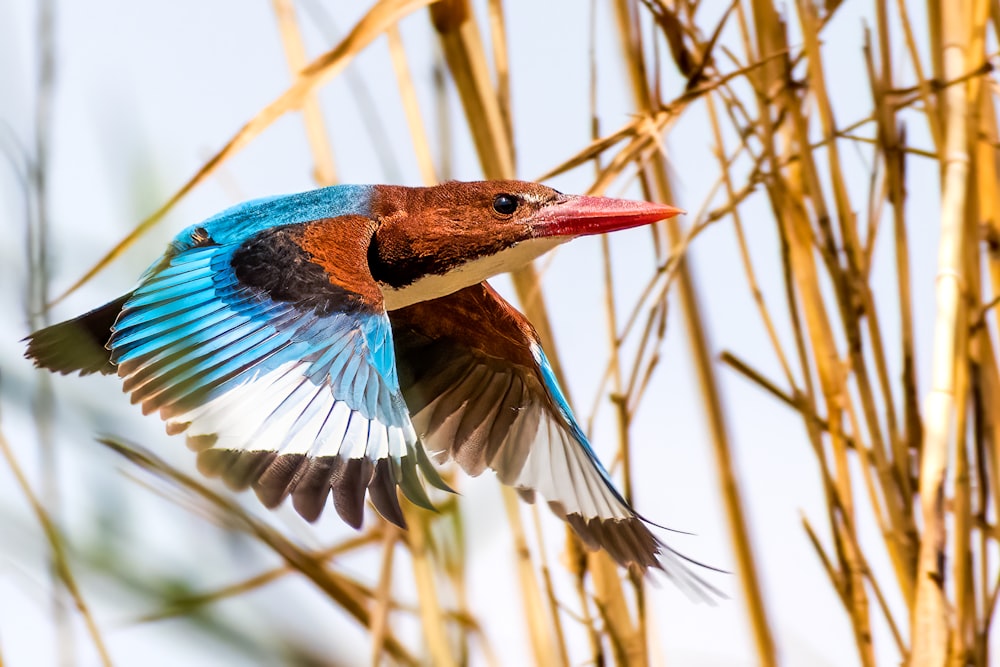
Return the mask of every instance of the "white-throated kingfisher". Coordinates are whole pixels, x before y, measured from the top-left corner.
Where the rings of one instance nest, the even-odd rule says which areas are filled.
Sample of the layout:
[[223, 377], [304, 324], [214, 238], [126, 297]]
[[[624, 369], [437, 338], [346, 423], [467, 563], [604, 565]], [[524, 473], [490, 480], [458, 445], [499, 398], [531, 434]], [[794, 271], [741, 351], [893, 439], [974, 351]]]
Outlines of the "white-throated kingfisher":
[[144, 413], [158, 412], [170, 434], [184, 433], [203, 473], [220, 477], [233, 489], [253, 488], [265, 506], [274, 508], [290, 495], [296, 512], [314, 522], [331, 496], [340, 518], [357, 529], [361, 525], [366, 494], [377, 511], [390, 522], [405, 528], [396, 487], [415, 505], [431, 507], [421, 480], [447, 490], [428, 457], [453, 458], [472, 476], [489, 468], [530, 501], [538, 492], [590, 548], [603, 548], [621, 565], [643, 571], [657, 567], [687, 590], [706, 585], [682, 563], [685, 558], [662, 543], [619, 493], [574, 418], [530, 323], [484, 281], [489, 277], [518, 268], [571, 238], [649, 224], [678, 214], [680, 210], [660, 204], [564, 194], [538, 184], [514, 181], [488, 181], [417, 187], [343, 185], [243, 203], [181, 232], [130, 293], [85, 315], [31, 334], [26, 355], [52, 372], [115, 373]]

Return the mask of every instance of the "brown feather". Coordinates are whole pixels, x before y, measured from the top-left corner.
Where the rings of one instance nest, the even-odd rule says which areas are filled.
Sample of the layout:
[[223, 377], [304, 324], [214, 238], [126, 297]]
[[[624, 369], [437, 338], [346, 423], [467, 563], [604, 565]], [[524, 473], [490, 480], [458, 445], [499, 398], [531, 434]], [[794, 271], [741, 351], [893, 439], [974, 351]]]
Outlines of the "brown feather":
[[343, 520], [355, 529], [360, 529], [363, 519], [365, 491], [370, 483], [374, 472], [374, 467], [367, 457], [347, 459], [337, 457], [331, 475], [331, 483], [335, 509]]
[[309, 462], [305, 454], [283, 454], [276, 456], [268, 466], [252, 484], [253, 489], [264, 506], [271, 509], [276, 507], [294, 490]]
[[375, 508], [384, 519], [403, 529], [408, 528], [399, 503], [389, 459], [380, 459], [376, 465], [374, 474], [368, 490], [372, 503]]
[[38, 330], [27, 337], [26, 357], [33, 360], [36, 366], [63, 374], [78, 372], [82, 375], [94, 373], [115, 374], [115, 366], [111, 362], [111, 352], [104, 347], [111, 335], [111, 329], [131, 293], [76, 318]]
[[308, 521], [313, 522], [319, 518], [325, 506], [330, 493], [332, 472], [334, 467], [335, 457], [329, 456], [322, 456], [310, 460], [300, 479], [292, 492], [292, 500], [294, 509]]

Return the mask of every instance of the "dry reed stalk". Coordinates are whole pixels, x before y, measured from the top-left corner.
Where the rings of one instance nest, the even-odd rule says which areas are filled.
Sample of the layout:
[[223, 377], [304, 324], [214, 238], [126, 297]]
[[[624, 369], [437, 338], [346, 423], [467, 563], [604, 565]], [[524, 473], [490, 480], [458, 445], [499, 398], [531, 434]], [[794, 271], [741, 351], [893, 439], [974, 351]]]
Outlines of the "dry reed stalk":
[[[453, 80], [459, 93], [484, 174], [489, 178], [513, 178], [515, 171], [512, 143], [487, 62], [481, 37], [468, 0], [443, 0], [430, 6], [430, 16], [440, 38], [441, 46]], [[496, 49], [503, 44], [495, 44]]]
[[[227, 598], [236, 597], [261, 588], [287, 575], [296, 571], [286, 563], [232, 584], [190, 595], [172, 598], [163, 608], [140, 616], [129, 622], [136, 624], [150, 623], [196, 612], [201, 607], [218, 602]], [[327, 561], [337, 556], [344, 555], [358, 549], [369, 546], [384, 538], [378, 532], [370, 531], [359, 536], [347, 539], [329, 548], [315, 552], [309, 555], [318, 561]], [[194, 513], [198, 513], [203, 509], [200, 505], [183, 506], [183, 497], [168, 499]], [[213, 517], [210, 513], [200, 513], [199, 517], [211, 522]], [[142, 485], [142, 481], [132, 478], [136, 483]]]
[[[889, 437], [895, 478], [899, 486], [899, 500], [889, 499], [894, 508], [899, 505], [905, 518], [905, 533], [897, 536], [884, 529], [883, 533], [890, 540], [901, 539], [907, 546], [902, 550], [888, 545], [905, 598], [909, 605], [913, 597], [913, 576], [916, 536], [910, 503], [903, 500], [912, 497], [913, 489], [909, 452], [918, 441], [921, 428], [917, 403], [913, 321], [910, 288], [909, 244], [906, 230], [904, 181], [905, 177], [904, 148], [896, 123], [891, 94], [892, 80], [888, 58], [888, 35], [884, 8], [878, 13], [881, 75], [876, 75], [870, 42], [870, 34], [866, 33], [865, 53], [878, 124], [878, 143], [885, 165], [887, 188], [880, 195], [888, 197], [893, 209], [894, 248], [896, 257], [896, 278], [900, 317], [904, 404], [903, 433], [899, 433], [894, 415], [889, 420]], [[884, 401], [890, 406], [895, 405], [884, 362], [885, 354], [880, 345], [875, 354]], [[876, 311], [870, 291], [865, 290], [865, 311], [869, 316], [873, 342], [882, 340], [876, 334]]]
[[[495, 89], [487, 63], [481, 37], [468, 0], [443, 0], [430, 6], [431, 19], [438, 33], [445, 59], [462, 103], [484, 176], [488, 179], [510, 179], [516, 177], [513, 142], [505, 118], [509, 118], [509, 112], [502, 109], [502, 92]], [[567, 386], [555, 344], [551, 326], [535, 269], [530, 265], [511, 274], [522, 309], [537, 331], [543, 347], [554, 352], [548, 358], [563, 388]], [[504, 43], [494, 43], [494, 49], [502, 52]], [[500, 64], [506, 63], [507, 58], [501, 55]]]
[[[943, 145], [942, 133], [936, 100], [932, 96], [930, 82], [924, 73], [924, 69], [920, 59], [917, 43], [908, 13], [906, 0], [897, 0], [896, 5], [904, 35], [910, 59], [917, 81], [918, 90], [933, 142], [935, 150], [940, 150]], [[937, 3], [929, 2], [927, 6], [933, 6]], [[907, 275], [906, 284], [910, 281]], [[935, 26], [930, 26], [933, 31]], [[880, 39], [885, 39], [880, 34]], [[932, 49], [933, 54], [937, 51]]]
[[[814, 406], [807, 351], [811, 346], [828, 413], [826, 421], [814, 417], [815, 406], [802, 411], [820, 464], [825, 467], [823, 449], [814, 426], [822, 424], [831, 437], [836, 473], [828, 491], [831, 523], [843, 572], [830, 569], [831, 578], [849, 610], [863, 663], [873, 662], [863, 578], [867, 567], [854, 530], [852, 488], [847, 462], [848, 446], [852, 441], [841, 425], [840, 411], [846, 410], [854, 433], [860, 428], [832, 334], [832, 321], [827, 315], [817, 285], [818, 274], [811, 255], [817, 246], [837, 289], [840, 319], [852, 341], [860, 341], [861, 325], [851, 308], [843, 308], [848, 298], [860, 298], [869, 305], [872, 301], [858, 279], [868, 273], [858, 240], [842, 180], [834, 142], [827, 145], [841, 234], [848, 249], [846, 272], [834, 253], [834, 229], [826, 224], [825, 203], [817, 179], [818, 170], [809, 151], [798, 149], [796, 164], [788, 163], [791, 180], [785, 183], [780, 173], [766, 174], [777, 220], [790, 219], [782, 228], [789, 252], [788, 281], [804, 291], [800, 300], [790, 292], [789, 301], [806, 388], [807, 406]], [[880, 429], [873, 389], [867, 381], [866, 360], [854, 351], [858, 344], [852, 343], [851, 367], [857, 380], [873, 448], [860, 448], [863, 443], [855, 441], [850, 446], [877, 460], [880, 484], [888, 491], [891, 507], [895, 493]], [[839, 136], [826, 100], [820, 53], [816, 39], [821, 25], [810, 7], [799, 6], [806, 46], [805, 57], [811, 72], [810, 83], [817, 96], [825, 136]], [[783, 91], [792, 127], [784, 130], [788, 145], [811, 146], [799, 100], [788, 93], [787, 85], [758, 78], [755, 83], [760, 113], [770, 113], [770, 91]], [[888, 405], [892, 402], [876, 320], [868, 320], [880, 388]], [[798, 202], [807, 199], [815, 209], [820, 229], [816, 241]], [[806, 338], [799, 333], [796, 302], [802, 303], [810, 337]], [[879, 506], [875, 483], [865, 466], [863, 474], [874, 508]], [[784, 48], [780, 29], [761, 33], [769, 36], [774, 46]], [[889, 432], [895, 433], [895, 420], [890, 411], [887, 421]], [[771, 150], [772, 136], [761, 137], [766, 151]], [[757, 13], [758, 21], [768, 18], [766, 10]], [[872, 580], [883, 610], [882, 595]], [[768, 132], [767, 122], [758, 126]], [[887, 544], [894, 544], [887, 532]]]
[[[915, 60], [917, 95], [892, 87], [888, 21], [885, 3], [875, 6], [879, 26], [876, 49], [866, 46], [866, 59], [878, 126], [877, 146], [885, 171], [871, 174], [870, 222], [865, 243], [860, 243], [856, 222], [843, 189], [835, 143], [828, 143], [826, 177], [833, 186], [837, 227], [828, 224], [824, 196], [817, 177], [820, 172], [811, 154], [799, 148], [793, 161], [769, 159], [771, 164], [787, 170], [787, 176], [776, 170], [764, 174], [779, 222], [788, 215], [788, 210], [803, 211], [798, 201], [808, 201], [817, 228], [802, 223], [807, 217], [796, 211], [791, 217], [801, 223], [782, 227], [791, 262], [786, 271], [790, 285], [816, 284], [817, 269], [804, 260], [817, 251], [832, 284], [837, 306], [833, 319], [822, 313], [828, 306], [821, 300], [813, 304], [790, 293], [789, 306], [805, 382], [807, 409], [801, 410], [821, 464], [823, 455], [815, 428], [831, 436], [836, 471], [831, 478], [830, 515], [840, 568], [826, 558], [818, 541], [812, 538], [851, 617], [864, 662], [871, 662], [869, 620], [860, 580], [869, 582], [904, 659], [909, 657], [877, 579], [869, 569], [851, 518], [854, 505], [846, 457], [852, 450], [859, 459], [872, 510], [881, 527], [886, 548], [892, 560], [900, 589], [908, 606], [914, 605], [913, 587], [925, 587], [916, 607], [944, 609], [943, 579], [915, 581], [918, 539], [926, 550], [937, 541], [938, 549], [930, 548], [940, 559], [945, 547], [933, 525], [920, 536], [910, 509], [913, 498], [936, 507], [938, 521], [943, 522], [945, 456], [937, 456], [939, 464], [930, 466], [938, 483], [930, 485], [942, 494], [928, 499], [925, 474], [918, 497], [913, 497], [910, 458], [920, 440], [923, 428], [915, 396], [916, 382], [908, 243], [903, 205], [905, 177], [903, 155], [910, 154], [928, 157], [934, 154], [906, 146], [896, 114], [914, 99], [923, 99], [933, 138], [936, 119], [932, 90], [951, 98], [959, 95], [985, 109], [981, 136], [995, 136], [996, 119], [991, 103], [981, 104], [976, 93], [983, 70], [980, 64], [988, 3], [976, 3], [969, 26], [962, 29], [968, 49], [959, 66], [953, 57], [942, 78], [947, 84], [926, 81], [919, 62]], [[965, 317], [956, 314], [963, 298], [973, 305], [982, 300], [974, 283], [980, 276], [974, 242], [959, 242], [950, 250], [942, 249], [942, 257], [950, 257], [951, 283], [937, 290], [953, 290], [953, 304], [939, 314], [939, 323], [944, 322], [952, 337], [938, 358], [951, 357], [947, 391], [954, 391], [953, 405], [958, 407], [956, 468], [953, 476], [951, 505], [955, 518], [950, 554], [955, 582], [954, 620], [936, 613], [930, 623], [934, 632], [947, 637], [950, 622], [963, 635], [948, 648], [952, 664], [985, 664], [986, 652], [981, 648], [992, 610], [974, 599], [991, 597], [987, 589], [973, 581], [974, 561], [978, 561], [977, 580], [989, 578], [984, 562], [988, 541], [980, 534], [978, 556], [971, 549], [975, 522], [988, 504], [997, 505], [991, 496], [992, 478], [978, 471], [989, 468], [973, 462], [966, 445], [965, 407], [971, 398], [979, 404], [985, 399], [995, 406], [996, 366], [989, 337], [977, 330], [970, 347], [965, 344]], [[884, 344], [869, 282], [873, 248], [879, 232], [878, 219], [884, 198], [893, 206], [897, 285], [901, 324], [902, 389], [898, 392], [887, 370], [886, 356], [890, 349]], [[954, 206], [949, 230], [964, 233], [967, 240], [974, 239], [973, 220], [994, 220], [996, 159], [995, 145], [979, 150], [986, 174], [979, 173], [979, 192], [971, 192], [962, 208], [946, 197], [945, 206]], [[811, 6], [799, 5], [805, 45], [803, 58], [811, 73], [805, 98], [815, 104], [825, 137], [855, 137], [837, 128], [829, 112], [816, 37], [821, 28]], [[807, 121], [797, 97], [785, 93], [787, 116], [794, 128], [780, 128], [786, 151], [809, 144]], [[780, 98], [779, 82], [767, 82], [758, 72], [755, 88], [761, 115], [773, 113], [772, 103]], [[794, 398], [730, 355], [724, 359], [781, 399], [793, 405]], [[973, 436], [995, 442], [996, 426], [989, 409], [976, 409]], [[763, 3], [755, 4], [758, 36], [781, 48], [780, 30], [768, 30], [760, 25], [775, 17]], [[817, 413], [810, 386], [810, 365], [815, 362], [827, 410], [826, 418]], [[830, 334], [836, 322], [848, 339], [848, 356], [842, 359]], [[760, 134], [765, 153], [773, 151], [768, 122], [746, 121]], [[911, 57], [916, 58], [915, 39], [903, 7], [904, 31]], [[970, 450], [989, 460], [993, 447], [979, 443]], [[799, 335], [798, 306], [802, 306], [809, 336]], [[968, 122], [965, 111], [950, 115], [954, 105], [948, 104], [951, 123]], [[912, 660], [915, 665], [928, 657], [915, 645]], [[965, 359], [970, 355], [975, 358], [971, 386]], [[898, 395], [902, 395], [903, 419], [896, 418], [895, 408]], [[943, 648], [926, 664], [941, 664], [945, 654]], [[961, 6], [951, 6], [941, 14], [963, 15]], [[991, 212], [972, 214], [981, 199]], [[841, 368], [849, 372], [831, 387], [830, 372], [837, 378]], [[936, 437], [946, 445], [952, 425]], [[977, 494], [971, 494], [973, 470], [978, 475]], [[936, 600], [927, 601], [926, 590], [934, 588]], [[933, 645], [934, 639], [925, 634], [918, 641]], [[858, 393], [846, 392], [844, 382], [849, 381]], [[849, 418], [845, 426], [840, 426], [840, 411]], [[959, 266], [964, 271], [965, 287], [960, 284]], [[988, 276], [998, 276], [995, 266], [990, 266]], [[874, 51], [879, 52], [879, 66], [875, 65]], [[813, 297], [823, 297], [813, 287]], [[868, 380], [873, 368], [875, 382]], [[952, 49], [953, 39], [944, 44]], [[948, 151], [949, 160], [957, 154]], [[989, 256], [995, 265], [995, 252]], [[952, 168], [950, 176], [961, 170]]]
[[[956, 367], [956, 416], [954, 458], [950, 484], [952, 491], [951, 575], [953, 595], [950, 605], [953, 616], [950, 620], [950, 644], [948, 648], [948, 663], [956, 667], [975, 662], [976, 628], [977, 622], [975, 585], [972, 568], [973, 502], [970, 465], [969, 421], [978, 421], [973, 398], [984, 347], [990, 344], [984, 327], [976, 326], [974, 316], [976, 305], [985, 302], [980, 278], [983, 274], [977, 242], [980, 211], [990, 206], [995, 197], [996, 182], [987, 185], [978, 178], [979, 170], [989, 170], [985, 163], [989, 157], [980, 150], [980, 142], [976, 141], [970, 145], [970, 168], [972, 177], [968, 183], [969, 193], [963, 223], [967, 241], [963, 248], [966, 319], [959, 322], [959, 350], [964, 358]], [[967, 68], [985, 55], [986, 24], [988, 17], [988, 2], [974, 2], [968, 28], [970, 32], [965, 60]], [[981, 113], [984, 107], [980, 101], [984, 87], [980, 78], [974, 78], [969, 81], [966, 93], [970, 110], [967, 127], [974, 136], [981, 133]], [[996, 372], [996, 366], [984, 368], [985, 373]]]
[[[813, 239], [807, 218], [796, 205], [792, 223], [786, 228], [790, 243], [803, 306], [813, 344], [817, 351], [815, 360], [831, 426], [830, 433], [836, 472], [835, 481], [843, 515], [835, 525], [842, 529], [855, 521], [853, 494], [841, 416], [849, 399], [844, 375], [832, 333], [832, 327], [824, 308], [812, 252]], [[846, 570], [843, 583], [847, 590], [855, 637], [863, 665], [874, 665], [874, 657], [868, 613], [868, 603], [855, 535], [844, 535], [837, 543]], [[813, 6], [800, 0], [798, 4], [812, 91], [815, 95], [824, 136], [835, 134], [835, 123], [826, 90], [824, 72], [818, 43], [819, 23]], [[836, 141], [826, 147], [842, 243], [850, 265], [857, 267], [859, 248], [851, 205], [848, 200]], [[861, 363], [855, 363], [854, 368], [864, 400], [874, 450], [884, 459], [884, 446], [878, 436], [876, 413]], [[809, 200], [817, 208], [816, 215], [822, 222], [827, 215], [818, 183], [817, 170], [810, 153], [801, 160]], [[799, 145], [808, 145], [803, 122], [796, 122]], [[824, 254], [826, 262], [834, 262], [830, 254]], [[802, 117], [793, 110], [796, 120]]]
[[[416, 584], [421, 625], [430, 657], [434, 664], [446, 666], [456, 664], [444, 622], [446, 615], [440, 601], [434, 560], [426, 538], [430, 520], [423, 514], [410, 511], [410, 520], [418, 525], [414, 533], [402, 541], [409, 551]], [[392, 60], [421, 169], [428, 184], [433, 184], [435, 180], [429, 147], [420, 117], [415, 92], [396, 24], [390, 24], [386, 30]], [[316, 167], [314, 175], [319, 185], [332, 185], [336, 177], [332, 153], [315, 93], [309, 93], [303, 100], [303, 118]], [[372, 665], [378, 664], [383, 651], [390, 608], [391, 570], [398, 532], [390, 528], [387, 533], [372, 625]], [[289, 0], [274, 0], [283, 42], [293, 75], [301, 70], [306, 61], [305, 53], [294, 17], [294, 10]]]
[[[359, 583], [329, 567], [316, 554], [304, 550], [274, 529], [248, 514], [233, 500], [210, 489], [200, 481], [174, 468], [153, 454], [137, 446], [103, 437], [100, 442], [139, 468], [155, 476], [164, 478], [197, 499], [229, 527], [254, 537], [312, 583], [347, 614], [364, 627], [371, 628], [370, 602], [375, 594]], [[386, 652], [400, 664], [415, 665], [421, 664], [392, 633], [387, 630], [384, 643]]]
[[[969, 602], [973, 607], [970, 613], [974, 621], [967, 649], [974, 665], [987, 664], [989, 657], [987, 639], [994, 613], [991, 600], [995, 600], [995, 587], [990, 591], [992, 577], [988, 567], [990, 550], [996, 544], [997, 533], [990, 534], [986, 519], [992, 511], [993, 517], [1000, 516], [1000, 467], [996, 453], [1000, 447], [1000, 428], [996, 416], [1000, 411], [1000, 376], [993, 339], [988, 322], [996, 326], [995, 295], [988, 305], [983, 306], [973, 326], [973, 352], [971, 356], [972, 404], [975, 440], [970, 448], [970, 481], [976, 492], [972, 497], [973, 532], [979, 534], [971, 554], [980, 566], [968, 568], [973, 580]], [[996, 186], [998, 181], [997, 116], [994, 98], [995, 92], [984, 85], [980, 90], [978, 121], [979, 137], [974, 149], [977, 180], [977, 202], [980, 210], [977, 219], [983, 221], [979, 230], [984, 247], [983, 258], [988, 278], [981, 287], [982, 292], [994, 295], [1000, 294], [1000, 264], [996, 242], [999, 237], [1000, 201]], [[964, 628], [958, 625], [957, 630], [964, 633]]]
[[45, 535], [51, 553], [53, 570], [59, 585], [64, 587], [82, 619], [102, 665], [109, 667], [113, 664], [104, 639], [86, 601], [79, 588], [69, 562], [63, 539], [58, 529], [40, 500], [33, 490], [18, 462], [4, 434], [0, 430], [0, 452], [6, 461]]
[[525, 625], [529, 636], [536, 665], [559, 665], [562, 652], [557, 643], [558, 635], [555, 630], [554, 621], [547, 612], [548, 609], [534, 572], [534, 564], [523, 526], [521, 515], [520, 501], [515, 491], [509, 487], [502, 487], [501, 492], [513, 539], [517, 571], [521, 589]]
[[[313, 179], [321, 186], [332, 185], [338, 181], [336, 166], [322, 109], [314, 91], [303, 96], [301, 109], [308, 142], [314, 162]], [[304, 68], [308, 61], [295, 13], [295, 9], [292, 0], [272, 0], [286, 57], [291, 75], [295, 76]]]
[[409, 14], [432, 3], [435, 0], [383, 0], [373, 6], [338, 45], [315, 59], [299, 72], [298, 76], [289, 88], [252, 118], [179, 189], [159, 208], [135, 227], [80, 278], [49, 304], [50, 308], [69, 296], [119, 257], [141, 237], [156, 225], [179, 201], [217, 169], [220, 165], [248, 144], [284, 114], [300, 108], [306, 98], [318, 87], [340, 74], [353, 58], [390, 27]]
[[373, 615], [371, 631], [371, 658], [370, 663], [373, 667], [380, 664], [384, 649], [385, 636], [389, 625], [389, 619], [391, 608], [392, 571], [396, 544], [399, 540], [399, 530], [394, 526], [386, 526], [383, 538], [383, 552], [375, 598], [375, 609]]
[[391, 26], [387, 32], [389, 49], [404, 111], [422, 179], [425, 185], [435, 185], [438, 181], [426, 129], [420, 110], [415, 88], [407, 61], [401, 37], [397, 26]]
[[[957, 667], [968, 664], [968, 653], [972, 638], [970, 632], [974, 613], [970, 615], [971, 594], [971, 581], [970, 573], [971, 496], [968, 453], [969, 442], [967, 437], [969, 410], [959, 408], [956, 412], [954, 463], [951, 470], [952, 510], [953, 522], [951, 528], [951, 578], [954, 594], [952, 608], [953, 618], [950, 622], [951, 644], [948, 648], [949, 658], [948, 663]], [[970, 363], [959, 363], [956, 368], [955, 391], [955, 405], [968, 406], [970, 393]], [[979, 265], [974, 246], [964, 248], [966, 272], [964, 280], [973, 290], [976, 283], [974, 270]], [[971, 361], [975, 341], [970, 339], [968, 328], [959, 326], [958, 350], [967, 361]], [[968, 227], [971, 220], [967, 214], [964, 224]]]
[[[678, 262], [677, 288], [689, 343], [708, 423], [719, 482], [744, 598], [760, 664], [776, 665], [776, 654], [758, 577], [737, 478], [733, 464], [722, 400], [717, 385], [712, 357], [695, 289], [685, 261]], [[632, 10], [625, 0], [616, 0], [614, 6], [620, 40], [626, 54], [627, 70], [636, 106], [644, 113], [655, 110], [654, 100], [647, 81], [640, 35], [637, 30]], [[664, 159], [650, 160], [648, 175], [650, 192], [658, 201], [674, 201]], [[683, 236], [676, 218], [657, 225], [665, 228], [670, 248], [675, 248], [681, 244]], [[705, 63], [710, 54], [706, 51], [699, 54]]]
[[[35, 22], [37, 70], [31, 110], [33, 125], [30, 153], [25, 154], [23, 185], [26, 205], [25, 247], [28, 263], [28, 274], [24, 298], [26, 319], [33, 330], [48, 325], [50, 321], [45, 305], [50, 297], [50, 273], [51, 263], [49, 241], [52, 230], [52, 204], [51, 169], [53, 148], [57, 71], [56, 34], [56, 3], [51, 0], [36, 2]], [[54, 429], [55, 404], [51, 377], [39, 378], [31, 399], [31, 415], [37, 436], [38, 454], [41, 471], [40, 494], [52, 523], [59, 524], [62, 512], [62, 495], [58, 480], [60, 469]], [[74, 661], [75, 634], [71, 608], [76, 598], [64, 582], [63, 571], [68, 572], [64, 549], [52, 541], [48, 577], [51, 584], [50, 606], [56, 633], [56, 648], [61, 665]], [[61, 534], [45, 530], [49, 539], [62, 540]]]
[[[758, 282], [746, 240], [743, 223], [737, 207], [731, 209], [731, 215], [739, 249], [740, 257], [748, 287], [764, 325], [773, 350], [785, 376], [788, 385], [795, 387], [795, 381], [789, 362], [780, 342], [773, 320]], [[724, 180], [727, 201], [737, 202], [737, 195], [730, 172], [730, 163], [725, 159], [726, 151], [713, 95], [707, 95], [706, 101], [717, 157]], [[782, 396], [781, 390], [774, 390], [775, 395]]]
[[636, 665], [642, 667], [649, 664], [648, 651], [645, 639], [632, 619], [632, 614], [626, 601], [616, 565], [605, 553], [600, 552], [587, 553], [587, 569], [593, 584], [595, 605], [600, 616], [604, 622], [604, 631], [616, 665]]
[[[489, 0], [487, 5], [490, 36], [491, 51], [495, 80], [496, 94], [498, 106], [505, 125], [506, 134], [511, 140], [511, 150], [515, 151], [516, 147], [513, 142], [513, 120], [511, 111], [510, 74], [508, 54], [507, 29], [502, 0]], [[516, 163], [516, 159], [511, 160]]]
[[[509, 96], [506, 92], [506, 62], [502, 10], [496, 5], [492, 11], [494, 60], [500, 69], [498, 73], [499, 89], [495, 88], [486, 62], [485, 51], [468, 0], [449, 0], [430, 6], [431, 19], [439, 35], [445, 59], [462, 103], [485, 177], [494, 179], [513, 178], [515, 174], [509, 110]], [[543, 594], [534, 571], [515, 494], [511, 489], [503, 488], [504, 503], [515, 540], [516, 559], [527, 626], [537, 664], [556, 664], [565, 654], [558, 616], [544, 613]], [[551, 350], [550, 361], [562, 385], [566, 386], [548, 316], [539, 286], [538, 275], [532, 265], [511, 274], [522, 309], [534, 326], [545, 349]]]
[[604, 282], [604, 297], [609, 348], [611, 351], [609, 363], [610, 383], [611, 381], [610, 395], [615, 408], [615, 412], [619, 444], [619, 456], [622, 462], [623, 493], [625, 498], [632, 501], [632, 482], [629, 433], [630, 416], [624, 396], [621, 362], [621, 347], [623, 340], [618, 337], [619, 326], [617, 320], [614, 290], [614, 274], [611, 261], [610, 244], [607, 236], [602, 236], [601, 241], [602, 266]]
[[428, 513], [407, 503], [402, 507], [410, 529], [402, 536], [408, 545], [418, 597], [418, 604], [421, 621], [421, 627], [432, 664], [447, 667], [456, 665], [449, 639], [438, 591], [438, 586], [431, 558], [431, 551], [429, 542], [430, 520]]
[[[951, 633], [943, 584], [946, 573], [940, 569], [946, 553], [944, 503], [949, 441], [955, 409], [956, 368], [963, 358], [960, 329], [967, 322], [964, 293], [963, 258], [966, 236], [965, 211], [970, 157], [968, 153], [966, 85], [950, 86], [945, 93], [944, 147], [942, 161], [944, 167], [941, 211], [941, 226], [936, 287], [936, 311], [930, 393], [924, 399], [924, 439], [921, 451], [919, 490], [923, 529], [921, 537], [911, 631], [913, 646], [910, 664], [915, 667], [945, 665]], [[945, 79], [957, 78], [968, 66], [967, 48], [970, 27], [967, 21], [967, 2], [961, 1], [944, 10], [942, 18], [942, 55]]]
[[548, 608], [548, 615], [551, 620], [554, 633], [554, 642], [560, 653], [560, 664], [569, 665], [568, 645], [566, 639], [560, 614], [560, 604], [555, 592], [551, 571], [545, 548], [545, 542], [542, 529], [542, 523], [538, 504], [533, 504], [531, 510], [536, 542], [538, 546], [539, 556], [538, 560]]

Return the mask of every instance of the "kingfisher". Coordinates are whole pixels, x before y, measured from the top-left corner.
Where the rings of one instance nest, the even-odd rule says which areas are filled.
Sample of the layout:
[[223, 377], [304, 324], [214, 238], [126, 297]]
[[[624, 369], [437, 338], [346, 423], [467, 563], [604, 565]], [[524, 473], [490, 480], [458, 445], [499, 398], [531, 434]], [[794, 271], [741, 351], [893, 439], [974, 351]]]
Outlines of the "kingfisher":
[[424, 484], [451, 491], [430, 461], [452, 459], [471, 476], [489, 469], [531, 503], [538, 493], [590, 549], [603, 548], [619, 565], [644, 573], [655, 567], [686, 589], [703, 589], [707, 584], [685, 564], [688, 559], [662, 542], [619, 492], [576, 421], [532, 325], [485, 280], [520, 267], [572, 238], [647, 225], [683, 212], [669, 205], [602, 197], [567, 195], [540, 184], [516, 181], [447, 182], [438, 186], [343, 185], [246, 202], [181, 231], [128, 294], [78, 317], [28, 335], [26, 355], [39, 367], [63, 374], [115, 373], [144, 414], [158, 412], [169, 434], [184, 434], [203, 475], [219, 477], [233, 490], [253, 489], [265, 507], [275, 508], [289, 497], [295, 510], [308, 521], [317, 521], [330, 496], [336, 512], [350, 527], [361, 528], [366, 498], [384, 519], [405, 529], [397, 488], [410, 503], [433, 510]]

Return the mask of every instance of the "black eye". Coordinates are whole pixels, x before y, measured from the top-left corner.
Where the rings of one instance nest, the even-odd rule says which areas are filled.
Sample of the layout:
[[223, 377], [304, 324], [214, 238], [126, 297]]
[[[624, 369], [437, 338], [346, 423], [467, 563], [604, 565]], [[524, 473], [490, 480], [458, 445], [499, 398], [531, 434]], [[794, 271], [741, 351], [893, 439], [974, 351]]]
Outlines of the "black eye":
[[502, 215], [510, 215], [514, 213], [518, 207], [519, 201], [515, 196], [507, 194], [501, 194], [496, 196], [493, 202], [493, 207], [496, 212]]

